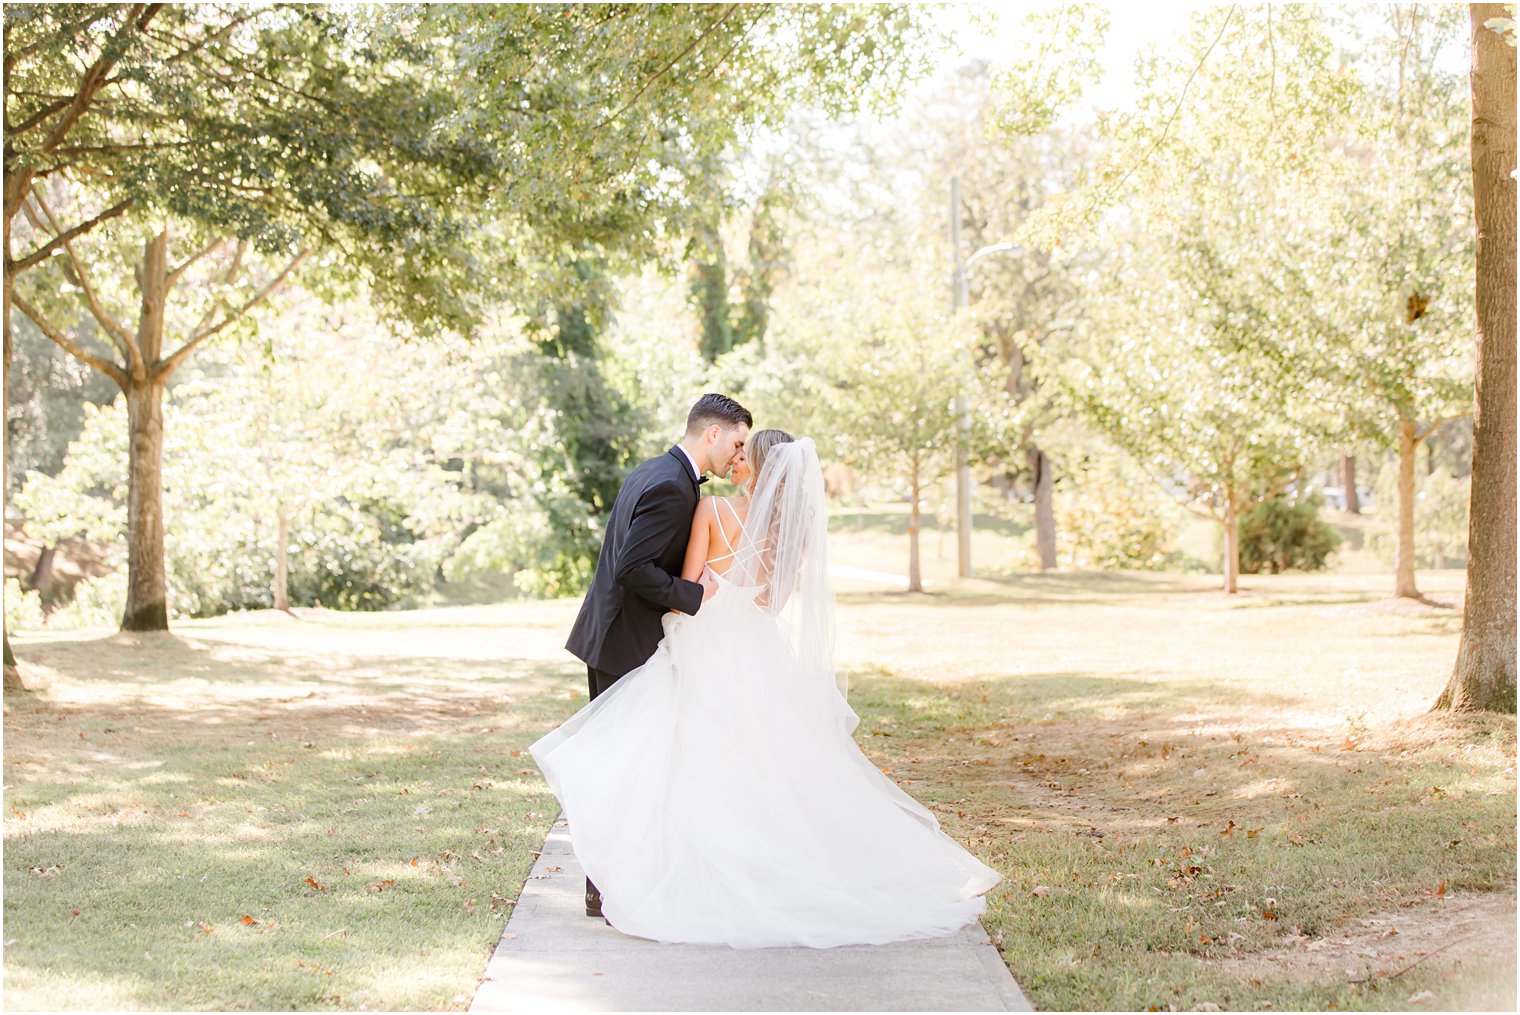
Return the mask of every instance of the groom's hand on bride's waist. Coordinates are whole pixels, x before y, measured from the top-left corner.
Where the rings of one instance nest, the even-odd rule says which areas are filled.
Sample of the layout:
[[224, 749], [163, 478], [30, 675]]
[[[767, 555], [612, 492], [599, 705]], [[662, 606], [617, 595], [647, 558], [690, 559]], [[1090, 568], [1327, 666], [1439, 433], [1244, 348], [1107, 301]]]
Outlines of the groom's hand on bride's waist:
[[[703, 588], [701, 602], [706, 603], [716, 592], [718, 587], [715, 579], [710, 571], [705, 571], [696, 582]], [[683, 611], [673, 608], [669, 612], [679, 615], [684, 615]]]

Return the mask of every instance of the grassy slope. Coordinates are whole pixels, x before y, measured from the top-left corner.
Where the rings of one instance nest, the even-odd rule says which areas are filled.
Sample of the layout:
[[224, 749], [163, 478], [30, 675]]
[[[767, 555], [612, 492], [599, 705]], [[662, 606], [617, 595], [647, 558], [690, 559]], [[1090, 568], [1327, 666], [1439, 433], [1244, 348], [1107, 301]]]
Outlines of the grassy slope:
[[[1403, 961], [1374, 951], [1320, 968], [1293, 961], [1339, 929], [1388, 910], [1417, 914], [1514, 887], [1514, 721], [1419, 719], [1446, 676], [1460, 618], [1454, 609], [1381, 607], [1382, 574], [1246, 578], [1246, 594], [1227, 601], [1204, 575], [1034, 575], [952, 584], [954, 539], [926, 538], [926, 572], [943, 592], [913, 598], [861, 579], [840, 582], [840, 659], [851, 670], [864, 747], [963, 840], [1006, 874], [984, 922], [1038, 1007], [1400, 1007], [1420, 988], [1469, 1008], [1513, 990], [1513, 970], [1454, 969], [1440, 956], [1389, 981]], [[581, 671], [558, 649], [576, 604], [560, 602], [369, 615], [248, 616], [179, 624], [171, 638], [22, 637], [17, 652], [52, 688], [6, 699], [5, 935], [7, 1007], [464, 1008], [555, 808], [522, 749], [584, 700]], [[858, 568], [901, 571], [890, 515], [836, 530], [835, 558]], [[1427, 592], [1456, 599], [1461, 572], [1421, 574]], [[978, 560], [994, 566], [1003, 533], [979, 535]]]

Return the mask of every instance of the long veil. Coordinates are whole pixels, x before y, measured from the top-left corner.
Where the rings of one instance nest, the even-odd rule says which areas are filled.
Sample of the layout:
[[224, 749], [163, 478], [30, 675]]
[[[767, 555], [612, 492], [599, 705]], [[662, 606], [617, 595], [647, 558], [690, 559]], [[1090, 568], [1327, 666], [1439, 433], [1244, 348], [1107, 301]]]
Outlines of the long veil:
[[744, 527], [749, 548], [736, 551], [733, 577], [742, 584], [764, 586], [756, 602], [775, 616], [801, 670], [836, 686], [841, 696], [847, 693], [847, 678], [834, 667], [834, 600], [828, 576], [827, 551], [827, 516], [822, 473], [814, 442], [808, 437], [772, 446], [767, 453], [750, 502]]

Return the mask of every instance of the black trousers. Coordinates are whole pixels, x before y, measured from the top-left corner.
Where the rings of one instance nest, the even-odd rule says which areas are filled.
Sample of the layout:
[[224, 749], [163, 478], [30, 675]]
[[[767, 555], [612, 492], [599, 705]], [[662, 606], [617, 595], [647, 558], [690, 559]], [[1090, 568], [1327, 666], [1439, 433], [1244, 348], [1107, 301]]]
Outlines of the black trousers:
[[[606, 691], [619, 679], [621, 675], [616, 675], [588, 666], [588, 685], [590, 698], [594, 699]], [[600, 906], [600, 892], [588, 876], [586, 880], [586, 898], [589, 906], [595, 900], [595, 905]]]
[[616, 675], [588, 666], [588, 685], [590, 698], [594, 699], [606, 691], [619, 679], [621, 675]]

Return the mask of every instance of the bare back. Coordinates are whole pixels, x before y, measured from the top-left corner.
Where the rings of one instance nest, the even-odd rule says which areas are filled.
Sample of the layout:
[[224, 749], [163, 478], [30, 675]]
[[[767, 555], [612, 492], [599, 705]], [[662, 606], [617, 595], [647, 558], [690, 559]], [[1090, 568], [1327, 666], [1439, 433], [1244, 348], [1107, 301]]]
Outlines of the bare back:
[[694, 515], [691, 535], [681, 577], [690, 581], [698, 580], [704, 567], [709, 567], [718, 575], [726, 574], [733, 563], [744, 532], [743, 519], [749, 506], [746, 499], [736, 505], [730, 498], [716, 497], [702, 498]]

